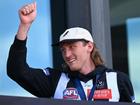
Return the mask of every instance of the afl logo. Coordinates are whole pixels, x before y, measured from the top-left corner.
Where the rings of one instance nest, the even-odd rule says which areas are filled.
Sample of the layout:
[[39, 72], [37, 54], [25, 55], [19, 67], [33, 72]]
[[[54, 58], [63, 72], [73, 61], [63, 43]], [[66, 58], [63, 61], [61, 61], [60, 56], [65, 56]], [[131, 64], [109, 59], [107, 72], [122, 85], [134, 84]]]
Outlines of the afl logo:
[[63, 99], [70, 99], [74, 100], [78, 99], [78, 92], [76, 88], [66, 88], [63, 92]]

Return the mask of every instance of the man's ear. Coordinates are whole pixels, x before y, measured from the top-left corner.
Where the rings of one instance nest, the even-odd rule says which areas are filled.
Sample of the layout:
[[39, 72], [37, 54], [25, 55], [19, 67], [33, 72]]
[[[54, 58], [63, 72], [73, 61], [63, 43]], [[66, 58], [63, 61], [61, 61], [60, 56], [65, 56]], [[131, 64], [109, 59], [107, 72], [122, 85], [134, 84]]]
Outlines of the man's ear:
[[94, 44], [92, 42], [88, 42], [87, 45], [89, 53], [90, 52], [92, 52], [94, 48]]

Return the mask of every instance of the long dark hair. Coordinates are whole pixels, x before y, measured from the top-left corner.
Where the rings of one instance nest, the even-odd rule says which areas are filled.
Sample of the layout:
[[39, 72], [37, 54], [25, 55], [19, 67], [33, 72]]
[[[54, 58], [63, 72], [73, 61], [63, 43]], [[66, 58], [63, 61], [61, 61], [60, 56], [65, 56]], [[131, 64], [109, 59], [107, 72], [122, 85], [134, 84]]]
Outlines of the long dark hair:
[[94, 44], [93, 52], [92, 50], [91, 56], [93, 61], [95, 65], [96, 66], [100, 65], [104, 65], [104, 61], [103, 58], [102, 58], [100, 53], [98, 49], [95, 44], [94, 42], [93, 46]]

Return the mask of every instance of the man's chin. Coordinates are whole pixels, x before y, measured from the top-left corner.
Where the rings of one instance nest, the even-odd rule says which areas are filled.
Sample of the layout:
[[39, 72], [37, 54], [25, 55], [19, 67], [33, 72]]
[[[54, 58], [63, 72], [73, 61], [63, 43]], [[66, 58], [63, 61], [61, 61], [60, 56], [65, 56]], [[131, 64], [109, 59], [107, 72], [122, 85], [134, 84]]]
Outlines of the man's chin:
[[74, 67], [70, 67], [70, 70], [73, 71], [78, 71], [78, 68]]

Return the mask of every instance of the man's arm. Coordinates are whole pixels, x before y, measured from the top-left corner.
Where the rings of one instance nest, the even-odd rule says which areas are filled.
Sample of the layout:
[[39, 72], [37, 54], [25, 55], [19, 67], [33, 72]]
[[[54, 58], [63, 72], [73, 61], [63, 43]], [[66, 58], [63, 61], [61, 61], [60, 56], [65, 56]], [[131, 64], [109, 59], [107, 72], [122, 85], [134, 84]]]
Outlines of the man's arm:
[[118, 75], [118, 82], [120, 94], [120, 101], [125, 102], [135, 102], [135, 99], [133, 87], [131, 82], [129, 78], [125, 73], [121, 72], [119, 72]]
[[29, 67], [26, 61], [26, 57], [27, 51], [26, 45], [27, 35], [30, 27], [36, 16], [36, 3], [32, 3], [22, 7], [19, 11], [20, 23], [17, 34], [15, 38], [14, 42], [11, 47], [9, 53], [9, 55], [7, 63], [7, 73], [9, 77], [15, 81], [21, 86], [28, 91], [36, 96], [41, 97], [50, 97], [52, 96], [52, 92], [50, 76], [44, 75], [46, 74], [42, 71], [44, 70]]
[[28, 32], [33, 21], [35, 20], [37, 12], [36, 6], [36, 2], [29, 4], [22, 7], [19, 11], [20, 22], [18, 30], [17, 35], [16, 34], [17, 39], [21, 40], [25, 40], [27, 37]]

